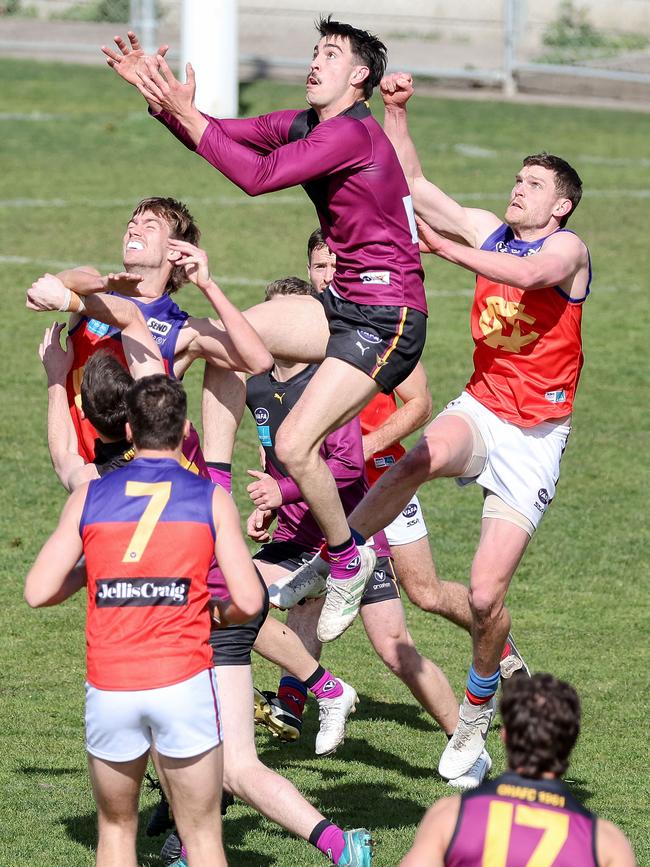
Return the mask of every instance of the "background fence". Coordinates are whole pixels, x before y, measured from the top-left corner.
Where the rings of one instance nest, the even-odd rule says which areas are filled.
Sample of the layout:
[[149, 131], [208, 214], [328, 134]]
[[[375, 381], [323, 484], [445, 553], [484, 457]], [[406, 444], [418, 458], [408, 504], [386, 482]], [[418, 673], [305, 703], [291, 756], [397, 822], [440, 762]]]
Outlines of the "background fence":
[[[646, 101], [650, 93], [650, 0], [549, 0], [544, 5], [527, 0], [467, 0], [462, 5], [452, 0], [410, 0], [409, 4], [384, 0], [355, 0], [347, 9], [331, 9], [334, 15], [379, 33], [389, 45], [391, 68], [405, 68], [441, 84], [503, 89], [504, 93], [558, 93], [568, 96], [595, 96]], [[97, 45], [109, 41], [129, 20], [148, 43], [168, 42], [177, 49], [169, 54], [176, 61], [181, 40], [181, 0], [0, 0], [0, 54], [101, 63]], [[323, 9], [300, 0], [285, 0], [281, 8], [272, 0], [238, 3], [238, 46], [240, 74], [243, 78], [267, 76], [302, 78], [310, 53], [310, 25]], [[190, 7], [199, 0], [184, 0]]]

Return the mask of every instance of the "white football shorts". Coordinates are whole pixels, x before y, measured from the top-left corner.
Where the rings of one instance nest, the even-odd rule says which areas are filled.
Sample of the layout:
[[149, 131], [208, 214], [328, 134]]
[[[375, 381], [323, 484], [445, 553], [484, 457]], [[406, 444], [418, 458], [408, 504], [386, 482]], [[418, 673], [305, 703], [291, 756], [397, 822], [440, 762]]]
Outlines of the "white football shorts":
[[86, 749], [92, 756], [109, 761], [120, 762], [131, 761], [145, 753], [152, 745], [163, 755], [175, 758], [187, 758], [200, 755], [223, 741], [215, 670], [211, 667], [190, 678], [173, 685], [147, 690], [115, 691], [97, 689], [86, 682]]
[[420, 504], [417, 496], [415, 494], [403, 510], [384, 530], [388, 542], [391, 547], [403, 545], [416, 541], [427, 536], [428, 532]]
[[474, 482], [501, 499], [509, 506], [524, 516], [536, 528], [555, 495], [556, 485], [559, 478], [561, 457], [565, 449], [571, 428], [569, 424], [550, 421], [544, 421], [532, 427], [524, 428], [503, 420], [464, 391], [460, 397], [448, 403], [440, 415], [447, 413], [468, 415], [478, 430], [485, 444], [487, 456], [482, 470], [475, 476], [458, 478], [457, 483], [463, 486]]

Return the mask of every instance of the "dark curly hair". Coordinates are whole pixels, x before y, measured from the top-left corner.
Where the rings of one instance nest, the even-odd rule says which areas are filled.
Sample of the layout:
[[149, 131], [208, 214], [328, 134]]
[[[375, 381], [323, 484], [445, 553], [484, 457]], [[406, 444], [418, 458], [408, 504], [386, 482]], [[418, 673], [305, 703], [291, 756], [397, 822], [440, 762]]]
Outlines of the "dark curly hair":
[[500, 708], [505, 731], [505, 743], [510, 769], [534, 779], [541, 778], [546, 772], [561, 777], [569, 766], [569, 757], [579, 735], [581, 713], [579, 696], [571, 685], [547, 673], [539, 673], [529, 678], [521, 675], [504, 682]]

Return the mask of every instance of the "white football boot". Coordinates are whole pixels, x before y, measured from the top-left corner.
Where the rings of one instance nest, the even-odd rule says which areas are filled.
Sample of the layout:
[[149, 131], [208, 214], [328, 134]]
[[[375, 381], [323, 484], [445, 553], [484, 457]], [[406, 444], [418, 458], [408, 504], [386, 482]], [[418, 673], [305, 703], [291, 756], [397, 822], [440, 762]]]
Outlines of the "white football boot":
[[469, 772], [472, 767], [483, 752], [488, 732], [496, 712], [496, 704], [493, 696], [488, 702], [482, 705], [472, 705], [466, 697], [460, 707], [459, 720], [454, 732], [441, 757], [438, 768], [440, 775], [448, 780], [456, 779]]
[[361, 600], [368, 580], [373, 574], [377, 560], [375, 550], [366, 546], [360, 546], [358, 550], [361, 562], [359, 571], [355, 576], [348, 579], [335, 579], [330, 576], [327, 580], [326, 598], [320, 616], [317, 629], [317, 636], [320, 642], [332, 641], [338, 637], [352, 624], [358, 613]]
[[343, 688], [343, 693], [336, 698], [324, 698], [318, 699], [319, 709], [319, 720], [320, 726], [316, 738], [315, 749], [316, 755], [323, 756], [332, 754], [344, 740], [346, 723], [351, 713], [355, 712], [358, 701], [358, 697], [354, 688], [338, 678]]

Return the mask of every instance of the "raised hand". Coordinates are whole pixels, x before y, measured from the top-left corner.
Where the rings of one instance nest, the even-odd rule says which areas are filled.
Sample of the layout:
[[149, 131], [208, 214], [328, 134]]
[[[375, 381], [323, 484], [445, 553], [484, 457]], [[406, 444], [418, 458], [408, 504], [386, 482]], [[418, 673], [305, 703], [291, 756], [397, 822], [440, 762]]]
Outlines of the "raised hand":
[[404, 107], [414, 92], [413, 79], [409, 73], [400, 72], [391, 74], [383, 78], [380, 83], [380, 90], [384, 105], [388, 108], [394, 107], [399, 108]]
[[65, 327], [65, 323], [54, 323], [46, 329], [42, 340], [39, 346], [39, 356], [44, 367], [48, 378], [48, 383], [64, 383], [67, 375], [72, 366], [74, 358], [74, 351], [71, 343], [66, 337], [66, 349], [62, 348], [60, 342], [61, 331]]
[[162, 55], [158, 55], [154, 58], [145, 56], [142, 65], [137, 68], [138, 89], [146, 99], [159, 105], [175, 117], [183, 117], [195, 111], [194, 100], [196, 86], [194, 71], [190, 63], [186, 63], [186, 83], [182, 83], [176, 78]]
[[[132, 30], [127, 33], [129, 46], [121, 36], [115, 36], [114, 40], [118, 50], [113, 49], [107, 46], [102, 46], [101, 50], [106, 56], [108, 65], [123, 79], [134, 86], [138, 86], [139, 80], [137, 72], [143, 65], [145, 59], [151, 55], [146, 55], [140, 44], [138, 37]], [[167, 53], [169, 45], [161, 45], [158, 50], [158, 55], [163, 56]]]
[[183, 267], [187, 277], [191, 282], [203, 289], [211, 282], [209, 268], [208, 257], [206, 252], [202, 249], [188, 242], [177, 239], [169, 239], [168, 244], [171, 250], [180, 253], [180, 257], [173, 263], [177, 266]]

